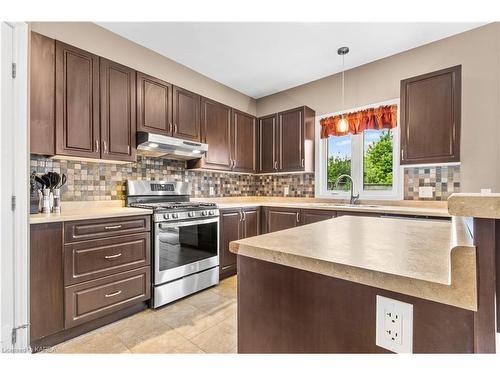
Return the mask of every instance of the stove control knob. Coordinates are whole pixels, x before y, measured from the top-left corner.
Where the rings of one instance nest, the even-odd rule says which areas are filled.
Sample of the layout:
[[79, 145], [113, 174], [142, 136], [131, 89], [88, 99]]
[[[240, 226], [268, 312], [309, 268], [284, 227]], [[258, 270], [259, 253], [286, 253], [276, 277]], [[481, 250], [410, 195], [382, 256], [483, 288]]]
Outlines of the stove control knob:
[[209, 215], [214, 215], [214, 211], [212, 210], [210, 210], [209, 213]]
[[164, 219], [168, 219], [166, 220], [170, 219], [170, 214], [166, 213], [168, 214], [164, 214]]
[[190, 212], [188, 212], [188, 217], [194, 217], [195, 215], [196, 214], [192, 211]]
[[202, 216], [207, 216], [207, 211], [202, 211], [201, 215], [202, 213]]
[[173, 213], [172, 216], [175, 220], [176, 219], [179, 217], [178, 213]]

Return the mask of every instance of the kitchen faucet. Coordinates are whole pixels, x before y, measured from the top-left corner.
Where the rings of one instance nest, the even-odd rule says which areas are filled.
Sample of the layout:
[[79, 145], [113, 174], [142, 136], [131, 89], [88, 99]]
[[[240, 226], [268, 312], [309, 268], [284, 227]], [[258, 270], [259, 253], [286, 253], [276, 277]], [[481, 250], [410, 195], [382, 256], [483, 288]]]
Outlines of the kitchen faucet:
[[353, 181], [350, 175], [344, 174], [342, 174], [336, 179], [335, 183], [335, 187], [337, 187], [340, 180], [341, 180], [345, 178], [349, 180], [350, 180], [350, 204], [355, 204], [356, 202], [359, 198], [359, 192], [357, 195], [353, 195]]

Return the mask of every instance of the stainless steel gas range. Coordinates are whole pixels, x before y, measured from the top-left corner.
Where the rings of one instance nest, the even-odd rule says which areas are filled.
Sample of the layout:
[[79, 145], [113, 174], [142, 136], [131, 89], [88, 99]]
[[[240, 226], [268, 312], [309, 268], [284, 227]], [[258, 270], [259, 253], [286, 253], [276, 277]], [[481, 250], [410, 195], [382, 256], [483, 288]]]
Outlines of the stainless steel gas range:
[[190, 187], [188, 183], [181, 182], [129, 180], [127, 184], [127, 206], [153, 209], [153, 307], [155, 308], [216, 284], [219, 282], [219, 211], [215, 203], [190, 202]]

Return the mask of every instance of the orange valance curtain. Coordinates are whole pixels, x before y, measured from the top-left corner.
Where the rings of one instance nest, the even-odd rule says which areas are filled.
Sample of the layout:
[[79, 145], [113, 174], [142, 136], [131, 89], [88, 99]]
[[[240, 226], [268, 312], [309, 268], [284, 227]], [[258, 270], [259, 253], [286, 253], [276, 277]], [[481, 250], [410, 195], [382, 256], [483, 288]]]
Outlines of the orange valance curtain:
[[361, 111], [343, 114], [348, 123], [348, 130], [344, 132], [339, 132], [338, 125], [343, 115], [339, 115], [323, 118], [320, 120], [321, 128], [321, 138], [326, 138], [330, 136], [341, 136], [349, 134], [358, 134], [368, 129], [391, 129], [397, 127], [397, 105], [390, 105], [386, 106], [381, 106], [377, 108], [371, 108]]

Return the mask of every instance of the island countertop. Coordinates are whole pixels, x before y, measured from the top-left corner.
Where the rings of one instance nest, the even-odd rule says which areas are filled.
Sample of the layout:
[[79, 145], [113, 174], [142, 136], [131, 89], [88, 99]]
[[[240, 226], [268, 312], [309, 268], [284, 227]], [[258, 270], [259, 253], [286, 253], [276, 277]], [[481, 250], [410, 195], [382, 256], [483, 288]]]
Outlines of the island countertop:
[[472, 310], [477, 310], [475, 251], [470, 234], [462, 218], [453, 216], [452, 221], [412, 220], [407, 219], [344, 216], [312, 224], [248, 238], [230, 243], [230, 251], [237, 254], [301, 269], [330, 276]]

